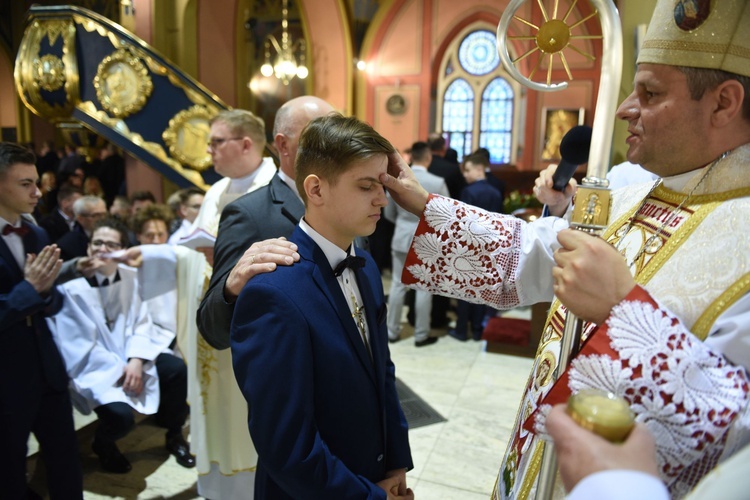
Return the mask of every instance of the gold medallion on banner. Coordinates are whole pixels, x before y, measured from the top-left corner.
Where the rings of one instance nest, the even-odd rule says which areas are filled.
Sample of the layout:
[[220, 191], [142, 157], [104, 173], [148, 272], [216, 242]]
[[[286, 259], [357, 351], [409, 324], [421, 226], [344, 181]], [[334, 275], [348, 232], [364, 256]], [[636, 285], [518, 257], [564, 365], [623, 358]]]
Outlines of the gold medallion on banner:
[[40, 58], [34, 60], [33, 67], [34, 82], [41, 89], [52, 92], [61, 88], [65, 83], [64, 63], [61, 59], [54, 55], [50, 54], [45, 54]]
[[201, 172], [211, 166], [211, 158], [207, 151], [206, 145], [209, 137], [210, 129], [209, 122], [219, 111], [200, 105], [195, 105], [190, 108], [177, 113], [170, 121], [167, 129], [163, 132], [162, 137], [169, 149], [170, 155], [181, 163]]
[[153, 84], [147, 68], [132, 52], [125, 48], [120, 48], [107, 57], [99, 64], [93, 84], [102, 107], [112, 115], [119, 118], [124, 118], [141, 110], [150, 96], [153, 89]]

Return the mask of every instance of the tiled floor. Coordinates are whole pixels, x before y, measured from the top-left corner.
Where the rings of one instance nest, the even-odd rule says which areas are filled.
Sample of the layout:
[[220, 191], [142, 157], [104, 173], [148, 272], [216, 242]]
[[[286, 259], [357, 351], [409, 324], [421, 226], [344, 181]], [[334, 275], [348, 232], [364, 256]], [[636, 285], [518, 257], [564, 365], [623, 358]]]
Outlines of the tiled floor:
[[[415, 468], [407, 474], [407, 482], [418, 498], [433, 500], [464, 500], [487, 499], [491, 492], [504, 449], [532, 360], [484, 352], [485, 342], [459, 342], [445, 335], [435, 344], [421, 348], [415, 348], [407, 327], [403, 340], [390, 346], [398, 377], [448, 420], [410, 431], [410, 440]], [[120, 441], [122, 450], [133, 464], [133, 470], [124, 476], [99, 472], [97, 461], [90, 449], [91, 426], [79, 431], [85, 478], [85, 499], [123, 498], [128, 499], [174, 499], [185, 500], [197, 498], [195, 470], [181, 468], [163, 449], [163, 431], [145, 420], [126, 438]], [[445, 332], [432, 332], [441, 336]]]

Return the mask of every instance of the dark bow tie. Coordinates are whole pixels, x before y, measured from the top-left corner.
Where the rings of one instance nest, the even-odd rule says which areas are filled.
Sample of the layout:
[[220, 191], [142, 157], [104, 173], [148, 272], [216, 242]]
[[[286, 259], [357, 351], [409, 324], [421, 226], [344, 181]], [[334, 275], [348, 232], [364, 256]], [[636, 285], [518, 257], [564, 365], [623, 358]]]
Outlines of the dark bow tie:
[[19, 237], [23, 238], [30, 230], [30, 228], [22, 224], [21, 226], [15, 227], [9, 224], [6, 224], [2, 231], [2, 236], [6, 236], [13, 233], [17, 234]]
[[108, 278], [106, 278], [100, 283], [95, 276], [86, 279], [92, 287], [97, 288], [106, 287], [112, 284], [119, 282], [121, 278], [118, 270], [115, 274], [114, 278], [111, 280]]
[[349, 255], [343, 260], [338, 264], [334, 270], [334, 275], [337, 277], [341, 276], [346, 268], [350, 268], [354, 270], [364, 267], [365, 263], [365, 258]]

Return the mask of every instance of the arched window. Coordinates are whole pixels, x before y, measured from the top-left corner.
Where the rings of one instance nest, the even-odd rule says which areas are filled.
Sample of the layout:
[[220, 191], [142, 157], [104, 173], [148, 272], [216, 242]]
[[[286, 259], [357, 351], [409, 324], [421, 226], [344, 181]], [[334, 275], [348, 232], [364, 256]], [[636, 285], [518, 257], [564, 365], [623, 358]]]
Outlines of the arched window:
[[443, 102], [443, 123], [442, 130], [448, 134], [448, 141], [451, 147], [457, 150], [460, 158], [465, 155], [470, 154], [472, 150], [472, 141], [474, 106], [474, 91], [466, 80], [458, 78], [449, 85], [445, 92]]
[[513, 103], [514, 93], [512, 88], [505, 79], [499, 77], [492, 80], [486, 87], [482, 96], [481, 107], [480, 136], [479, 145], [490, 150], [492, 163], [510, 163], [512, 144], [513, 112]]
[[438, 129], [443, 131], [451, 147], [458, 151], [459, 159], [480, 147], [489, 149], [492, 163], [515, 163], [516, 138], [513, 133], [520, 94], [518, 85], [507, 76], [501, 67], [496, 48], [496, 37], [493, 31], [481, 25], [475, 25], [463, 31], [450, 45], [443, 58], [438, 86]]

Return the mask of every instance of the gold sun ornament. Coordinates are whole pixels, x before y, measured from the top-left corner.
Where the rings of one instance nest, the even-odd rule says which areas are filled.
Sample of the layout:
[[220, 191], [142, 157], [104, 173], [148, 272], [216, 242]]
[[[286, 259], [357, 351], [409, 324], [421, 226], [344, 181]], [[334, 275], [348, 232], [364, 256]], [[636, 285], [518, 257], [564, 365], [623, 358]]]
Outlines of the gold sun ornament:
[[[578, 0], [573, 0], [570, 4], [562, 17], [557, 17], [560, 9], [560, 0], [554, 0], [551, 15], [545, 6], [543, 0], [536, 0], [544, 20], [539, 26], [533, 22], [515, 14], [508, 16], [504, 15], [498, 28], [498, 50], [502, 60], [504, 55], [508, 58], [514, 67], [521, 61], [539, 51], [540, 55], [526, 79], [532, 81], [545, 60], [547, 60], [545, 84], [540, 84], [538, 90], [557, 90], [566, 86], [568, 81], [572, 81], [573, 77], [565, 53], [566, 48], [572, 50], [588, 59], [594, 60], [595, 56], [582, 50], [570, 43], [575, 40], [582, 40], [603, 39], [602, 35], [573, 34], [574, 30], [581, 27], [585, 22], [598, 15], [597, 9], [585, 17], [575, 22], [568, 24]], [[507, 41], [517, 41], [530, 44], [530, 48], [516, 58], [511, 58], [507, 52]], [[568, 77], [566, 82], [556, 84], [552, 84], [552, 72], [557, 60], [557, 55]], [[531, 30], [532, 34], [513, 36], [507, 35], [508, 28], [511, 20], [521, 23]], [[521, 2], [512, 2], [507, 9], [517, 6], [512, 12], [516, 11]]]

